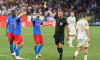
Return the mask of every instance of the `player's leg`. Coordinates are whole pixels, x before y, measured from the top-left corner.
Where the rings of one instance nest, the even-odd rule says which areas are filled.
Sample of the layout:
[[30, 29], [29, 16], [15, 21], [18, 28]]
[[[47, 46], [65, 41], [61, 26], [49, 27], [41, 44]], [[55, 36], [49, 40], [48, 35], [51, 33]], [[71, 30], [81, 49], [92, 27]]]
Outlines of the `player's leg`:
[[10, 48], [11, 53], [12, 55], [14, 51], [13, 50], [13, 41], [11, 41], [10, 44], [9, 48]]
[[74, 47], [72, 44], [73, 39], [73, 35], [70, 35], [70, 38], [68, 42], [70, 47]]
[[89, 44], [87, 40], [88, 39], [84, 40], [83, 39], [85, 49], [84, 54], [84, 60], [87, 60], [88, 52], [88, 48]]
[[72, 60], [76, 60], [75, 59], [80, 51], [82, 50], [82, 47], [79, 47], [76, 51], [74, 55]]
[[37, 35], [39, 36], [39, 40], [40, 46], [39, 44], [38, 49], [37, 54], [38, 52], [38, 55], [41, 50], [44, 44], [43, 36], [41, 35]]
[[85, 47], [84, 56], [84, 60], [87, 60], [88, 51], [88, 47]]
[[16, 56], [19, 56], [19, 49], [20, 43], [16, 43], [16, 49], [15, 50]]
[[64, 43], [64, 34], [61, 34], [59, 37], [59, 51], [60, 55], [59, 60], [62, 60], [63, 50], [62, 46]]
[[44, 44], [43, 36], [41, 35], [39, 35], [39, 40], [40, 46], [39, 44], [37, 52], [39, 57], [41, 57], [41, 55], [39, 54]]
[[59, 60], [63, 60], [62, 59], [63, 52], [62, 43], [59, 43], [59, 53], [60, 55]]
[[59, 36], [58, 38], [55, 34], [54, 36], [55, 42], [57, 49], [57, 50], [59, 54]]
[[10, 43], [10, 44], [9, 46], [12, 56], [14, 51], [13, 50], [13, 40], [14, 42], [13, 37], [13, 33], [8, 33], [8, 40]]
[[19, 49], [20, 51], [19, 46], [21, 46], [22, 48], [23, 44], [23, 40], [21, 35], [14, 35], [16, 46], [15, 52], [15, 56], [13, 56], [17, 59], [23, 59], [25, 58], [21, 58], [19, 55]]
[[34, 49], [36, 57], [36, 58], [40, 58], [38, 56], [38, 45], [39, 41], [38, 43], [39, 39], [39, 36], [38, 35], [34, 35], [34, 42], [35, 44]]
[[59, 44], [56, 45], [57, 49], [57, 50], [59, 54]]

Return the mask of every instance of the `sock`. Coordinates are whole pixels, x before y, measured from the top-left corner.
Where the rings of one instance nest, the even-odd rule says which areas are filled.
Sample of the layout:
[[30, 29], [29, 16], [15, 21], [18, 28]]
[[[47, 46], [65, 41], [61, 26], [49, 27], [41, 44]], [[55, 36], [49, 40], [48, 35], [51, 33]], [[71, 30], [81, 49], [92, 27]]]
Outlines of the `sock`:
[[37, 52], [38, 53], [41, 51], [42, 47], [42, 45], [39, 45]]
[[14, 46], [14, 51], [16, 48], [16, 43]]
[[59, 48], [57, 48], [57, 49], [59, 53]]
[[34, 46], [35, 54], [36, 56], [37, 54], [37, 46]]
[[13, 45], [10, 44], [9, 48], [10, 48], [11, 53], [13, 53]]
[[16, 56], [19, 56], [19, 49], [15, 49]]
[[84, 60], [87, 60], [87, 55], [84, 55]]
[[59, 48], [59, 51], [60, 57], [58, 58], [62, 59], [63, 49], [61, 48]]
[[[14, 51], [16, 48], [16, 43], [14, 46]], [[21, 49], [20, 45], [19, 47], [19, 51]]]
[[19, 51], [21, 49], [20, 45], [19, 47]]
[[75, 55], [76, 58], [78, 54], [77, 50], [74, 55]]
[[73, 37], [70, 37], [70, 42], [69, 40], [70, 44], [69, 42], [70, 46], [72, 46], [72, 43]]

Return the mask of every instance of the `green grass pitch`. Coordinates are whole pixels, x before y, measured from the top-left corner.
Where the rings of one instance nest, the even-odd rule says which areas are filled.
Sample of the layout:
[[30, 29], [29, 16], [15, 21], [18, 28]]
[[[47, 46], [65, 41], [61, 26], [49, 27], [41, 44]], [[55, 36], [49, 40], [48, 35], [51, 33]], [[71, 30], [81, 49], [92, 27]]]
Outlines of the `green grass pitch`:
[[[20, 56], [27, 59], [24, 60], [58, 60], [59, 55], [58, 54], [55, 44], [53, 36], [54, 34], [54, 29], [55, 31], [54, 27], [42, 27], [41, 30], [42, 30], [42, 34], [44, 38], [44, 45], [40, 53], [42, 56], [41, 58], [37, 59], [35, 59], [34, 49], [34, 45], [33, 32], [33, 28], [22, 28], [22, 35], [24, 43], [24, 47], [22, 48], [21, 48], [20, 52]], [[89, 49], [88, 60], [100, 60], [100, 27], [90, 27], [90, 40], [91, 38]], [[9, 48], [9, 43], [7, 39], [7, 37], [5, 37], [5, 28], [0, 28], [0, 60], [16, 60], [11, 56]], [[77, 43], [76, 39], [74, 40], [73, 45], [76, 47], [72, 48], [69, 48], [66, 38], [66, 36], [65, 37], [65, 43], [63, 47], [63, 60], [72, 60], [72, 58], [77, 48]], [[84, 48], [79, 54], [76, 59], [77, 60], [84, 60]], [[66, 34], [66, 32], [64, 33]]]

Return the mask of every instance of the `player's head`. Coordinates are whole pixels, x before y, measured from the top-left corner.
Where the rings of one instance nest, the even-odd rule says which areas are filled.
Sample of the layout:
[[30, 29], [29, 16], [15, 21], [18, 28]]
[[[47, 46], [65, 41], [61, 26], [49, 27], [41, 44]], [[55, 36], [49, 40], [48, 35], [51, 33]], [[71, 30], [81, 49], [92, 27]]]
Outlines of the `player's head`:
[[74, 11], [70, 11], [70, 16], [74, 17], [73, 16], [75, 15]]
[[63, 11], [61, 10], [59, 11], [58, 12], [58, 17], [61, 18], [63, 17]]
[[36, 18], [39, 19], [40, 17], [40, 12], [38, 11], [36, 11]]
[[82, 18], [86, 19], [87, 17], [87, 13], [85, 12], [82, 13]]
[[16, 15], [15, 10], [12, 10], [11, 13], [14, 18]]

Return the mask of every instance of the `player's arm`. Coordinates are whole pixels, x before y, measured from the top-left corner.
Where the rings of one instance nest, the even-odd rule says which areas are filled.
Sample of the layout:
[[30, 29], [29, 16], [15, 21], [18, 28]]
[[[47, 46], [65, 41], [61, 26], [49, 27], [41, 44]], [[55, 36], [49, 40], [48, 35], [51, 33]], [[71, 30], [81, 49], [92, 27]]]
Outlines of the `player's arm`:
[[22, 13], [21, 13], [17, 16], [19, 19], [28, 13], [25, 11]]
[[8, 30], [9, 18], [7, 18], [6, 23], [6, 37], [8, 34]]
[[88, 43], [90, 43], [89, 31], [89, 26], [87, 22], [85, 25], [85, 29], [88, 39]]
[[43, 23], [42, 26], [44, 27], [50, 25], [47, 23]]
[[65, 24], [64, 22], [67, 32], [67, 40], [69, 40], [69, 34], [70, 30], [68, 25], [69, 25], [68, 21], [66, 19]]
[[88, 43], [90, 43], [89, 31], [87, 28], [86, 31], [85, 29], [88, 39]]
[[68, 25], [66, 25], [67, 35], [67, 40], [69, 40], [69, 29]]
[[44, 7], [53, 18], [54, 18], [55, 15], [49, 10], [48, 9], [46, 5], [44, 5]]
[[6, 23], [6, 36], [8, 35], [8, 31], [7, 33], [8, 27], [8, 23]]
[[69, 30], [70, 32], [68, 25], [66, 25], [67, 35], [68, 37], [69, 35]]
[[31, 16], [31, 22], [34, 22], [32, 13]]

